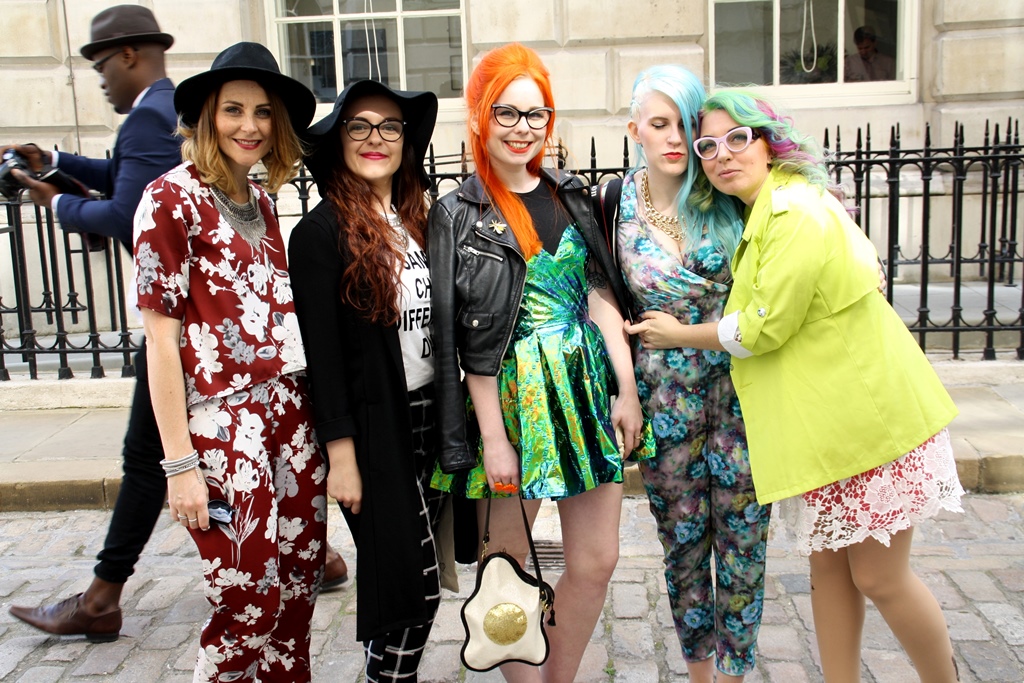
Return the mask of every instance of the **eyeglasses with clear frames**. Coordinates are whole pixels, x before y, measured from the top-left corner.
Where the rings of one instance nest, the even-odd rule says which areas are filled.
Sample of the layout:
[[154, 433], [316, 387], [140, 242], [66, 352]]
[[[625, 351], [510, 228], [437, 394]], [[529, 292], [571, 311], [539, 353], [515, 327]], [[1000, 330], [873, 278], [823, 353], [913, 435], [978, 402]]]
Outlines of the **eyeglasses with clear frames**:
[[698, 157], [704, 160], [713, 160], [719, 155], [720, 145], [724, 144], [727, 149], [735, 153], [743, 151], [754, 141], [761, 137], [761, 133], [747, 126], [743, 126], [732, 129], [724, 135], [719, 137], [704, 136], [694, 140], [693, 148]]
[[512, 128], [516, 126], [522, 118], [526, 119], [528, 125], [531, 129], [540, 130], [547, 126], [555, 109], [548, 107], [539, 107], [525, 112], [504, 104], [491, 104], [494, 119], [501, 127]]
[[394, 119], [386, 119], [377, 124], [372, 124], [360, 117], [341, 121], [349, 137], [355, 141], [363, 141], [369, 138], [373, 130], [377, 130], [380, 137], [386, 142], [397, 142], [403, 135], [405, 122]]

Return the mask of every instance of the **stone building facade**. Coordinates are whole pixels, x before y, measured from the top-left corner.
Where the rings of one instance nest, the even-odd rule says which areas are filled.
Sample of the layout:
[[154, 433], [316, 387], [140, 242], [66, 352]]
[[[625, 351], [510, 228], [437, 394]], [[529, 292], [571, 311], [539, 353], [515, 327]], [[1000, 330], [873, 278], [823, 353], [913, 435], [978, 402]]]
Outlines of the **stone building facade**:
[[[143, 0], [177, 42], [168, 53], [170, 77], [177, 82], [206, 67], [220, 49], [241, 39], [268, 44], [292, 74], [311, 81], [333, 70], [318, 94], [327, 101], [350, 76], [377, 72], [396, 86], [435, 86], [443, 101], [435, 142], [438, 153], [457, 152], [464, 133], [464, 108], [457, 93], [477, 54], [513, 39], [538, 49], [552, 73], [559, 115], [558, 133], [578, 163], [587, 163], [591, 136], [596, 139], [599, 159], [613, 166], [621, 156], [625, 118], [634, 75], [647, 64], [676, 62], [709, 79], [764, 73], [768, 91], [790, 108], [802, 129], [815, 132], [839, 126], [848, 140], [859, 125], [883, 131], [898, 122], [906, 142], [920, 142], [925, 125], [931, 123], [935, 141], [951, 140], [954, 121], [965, 122], [969, 142], [979, 142], [986, 118], [999, 123], [1024, 111], [1024, 3], [1019, 0], [564, 0], [534, 0], [524, 3], [466, 0]], [[99, 89], [99, 77], [77, 51], [89, 38], [89, 18], [114, 3], [109, 0], [4, 0], [1, 6], [5, 40], [0, 41], [1, 92], [5, 106], [0, 109], [0, 143], [31, 140], [96, 156], [111, 146], [119, 121]], [[829, 51], [856, 55], [852, 33], [861, 21], [876, 23], [880, 49], [888, 51], [899, 69], [896, 80], [884, 83], [793, 82], [795, 68], [784, 52], [799, 44], [822, 55], [823, 63], [840, 59]], [[319, 114], [330, 110], [325, 100]]]
[[[219, 50], [242, 39], [268, 44], [288, 73], [307, 82], [319, 97], [318, 116], [326, 115], [337, 92], [352, 78], [374, 76], [396, 87], [435, 90], [442, 100], [434, 140], [435, 152], [457, 160], [465, 133], [465, 107], [458, 94], [478, 54], [512, 40], [536, 48], [551, 72], [558, 113], [557, 131], [573, 167], [588, 166], [593, 139], [600, 167], [620, 166], [631, 87], [636, 74], [647, 65], [680, 63], [710, 81], [754, 82], [790, 109], [802, 131], [841, 130], [844, 148], [851, 147], [858, 127], [871, 126], [875, 148], [886, 146], [890, 127], [899, 123], [904, 147], [921, 146], [926, 126], [931, 125], [933, 146], [950, 146], [956, 121], [964, 124], [968, 146], [980, 144], [987, 120], [1002, 125], [1024, 112], [1024, 0], [572, 0], [205, 0], [141, 0], [176, 41], [167, 54], [169, 76], [176, 82], [207, 68]], [[100, 77], [78, 51], [89, 39], [89, 19], [118, 0], [1, 0], [0, 13], [4, 38], [0, 43], [0, 144], [30, 141], [99, 157], [112, 147], [120, 121], [101, 92]], [[890, 60], [895, 70], [886, 81], [852, 82], [843, 62], [857, 58], [856, 29], [871, 26], [878, 51]], [[900, 243], [921, 244], [919, 193], [911, 179], [901, 185]], [[0, 251], [0, 299], [9, 307], [15, 287], [13, 265], [7, 247]], [[300, 211], [295, 194], [283, 189], [279, 205], [286, 231]], [[41, 253], [34, 230], [25, 233], [26, 253]], [[885, 218], [885, 203], [868, 209], [877, 226]], [[2, 316], [5, 335], [15, 338], [14, 316]], [[949, 214], [949, 197], [941, 197], [935, 213]], [[45, 287], [32, 269], [30, 288], [36, 293]], [[101, 271], [103, 254], [91, 255], [95, 270]], [[967, 208], [978, 214], [980, 203], [975, 196]], [[97, 298], [100, 317], [107, 313], [103, 297]], [[884, 232], [871, 235], [884, 249]], [[131, 272], [128, 256], [121, 254], [126, 272]], [[107, 287], [97, 273], [96, 291]], [[52, 324], [36, 322], [41, 333]], [[34, 221], [27, 205], [22, 216]]]

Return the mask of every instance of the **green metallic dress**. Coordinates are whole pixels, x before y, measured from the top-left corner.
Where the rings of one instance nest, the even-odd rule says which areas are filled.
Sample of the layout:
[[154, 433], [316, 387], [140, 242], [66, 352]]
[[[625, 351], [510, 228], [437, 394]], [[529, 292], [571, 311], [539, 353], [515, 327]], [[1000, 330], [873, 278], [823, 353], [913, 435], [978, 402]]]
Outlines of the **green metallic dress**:
[[[615, 390], [615, 377], [600, 330], [589, 316], [586, 274], [587, 246], [574, 224], [565, 228], [555, 255], [543, 249], [527, 263], [526, 281], [513, 336], [497, 377], [503, 416], [508, 439], [521, 457], [521, 489], [524, 499], [564, 499], [609, 482], [622, 482], [622, 463], [610, 417], [610, 396]], [[478, 441], [478, 465], [470, 471], [449, 475], [436, 468], [431, 487], [476, 499], [489, 495], [483, 463], [483, 440]], [[654, 437], [649, 421], [645, 420], [641, 444], [633, 453], [634, 460], [654, 455]], [[467, 401], [470, 420], [474, 420], [471, 403]]]

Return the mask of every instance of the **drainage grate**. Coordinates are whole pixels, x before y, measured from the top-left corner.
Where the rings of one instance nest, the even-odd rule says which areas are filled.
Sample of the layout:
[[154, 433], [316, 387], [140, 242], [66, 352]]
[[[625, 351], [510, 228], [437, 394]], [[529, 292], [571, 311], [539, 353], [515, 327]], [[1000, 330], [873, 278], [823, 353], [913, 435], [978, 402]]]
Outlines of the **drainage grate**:
[[[535, 540], [535, 547], [540, 566], [544, 570], [564, 570], [565, 566], [564, 553], [561, 542], [546, 540]], [[532, 565], [532, 561], [528, 564]]]

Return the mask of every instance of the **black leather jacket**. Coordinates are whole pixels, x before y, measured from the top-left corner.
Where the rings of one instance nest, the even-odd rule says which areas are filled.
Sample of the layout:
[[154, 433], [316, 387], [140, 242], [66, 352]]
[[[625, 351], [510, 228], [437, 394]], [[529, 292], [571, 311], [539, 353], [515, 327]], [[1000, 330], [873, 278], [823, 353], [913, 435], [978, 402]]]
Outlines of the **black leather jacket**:
[[[526, 262], [511, 229], [496, 229], [491, 225], [504, 223], [474, 174], [460, 187], [437, 202], [429, 214], [429, 257], [432, 286], [432, 331], [434, 347], [438, 452], [442, 470], [449, 473], [472, 468], [477, 464], [475, 437], [471, 446], [467, 427], [465, 394], [460, 369], [472, 374], [496, 376], [515, 327], [526, 276]], [[591, 190], [577, 176], [541, 168], [541, 180], [555, 187], [556, 194], [584, 237], [591, 255], [602, 267], [621, 309], [626, 297], [625, 286], [612, 259], [604, 233], [595, 219]]]

